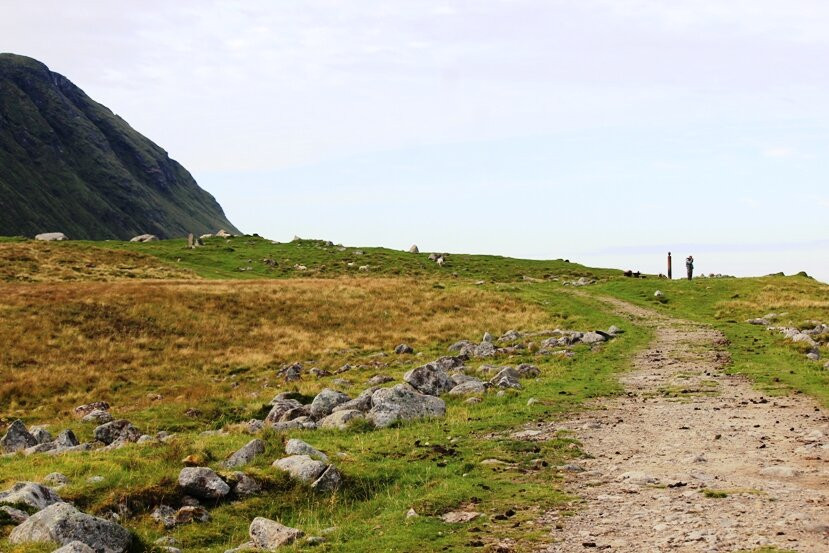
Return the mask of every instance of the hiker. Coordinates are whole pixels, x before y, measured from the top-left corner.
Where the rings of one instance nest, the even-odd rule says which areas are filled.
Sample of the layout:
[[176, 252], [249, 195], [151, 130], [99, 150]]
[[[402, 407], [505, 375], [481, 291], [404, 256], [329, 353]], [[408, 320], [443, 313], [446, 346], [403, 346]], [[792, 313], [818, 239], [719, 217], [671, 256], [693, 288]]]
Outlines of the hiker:
[[686, 262], [687, 276], [688, 280], [692, 280], [693, 276], [694, 262], [693, 256], [688, 256], [687, 260], [686, 258]]

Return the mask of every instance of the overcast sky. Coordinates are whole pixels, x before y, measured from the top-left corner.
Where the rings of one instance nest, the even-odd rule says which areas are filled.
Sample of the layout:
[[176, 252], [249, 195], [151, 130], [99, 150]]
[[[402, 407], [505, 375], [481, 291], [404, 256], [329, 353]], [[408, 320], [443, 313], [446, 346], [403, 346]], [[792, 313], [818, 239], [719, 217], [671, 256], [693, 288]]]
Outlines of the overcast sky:
[[564, 257], [589, 264], [661, 272], [669, 248], [677, 261], [693, 253], [698, 271], [748, 275], [805, 270], [829, 282], [829, 3], [824, 0], [654, 0], [348, 1], [44, 1], [0, 0], [0, 50], [33, 56], [66, 76], [178, 159], [217, 200], [240, 229], [283, 241], [299, 235], [355, 245], [487, 253], [540, 258]]

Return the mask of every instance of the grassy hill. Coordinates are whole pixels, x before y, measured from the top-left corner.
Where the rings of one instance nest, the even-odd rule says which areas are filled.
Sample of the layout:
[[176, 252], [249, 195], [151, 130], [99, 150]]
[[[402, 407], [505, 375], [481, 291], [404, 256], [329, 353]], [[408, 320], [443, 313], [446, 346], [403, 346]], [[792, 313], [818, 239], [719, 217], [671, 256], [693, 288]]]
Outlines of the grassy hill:
[[33, 59], [11, 54], [0, 54], [0, 234], [33, 236], [38, 233], [60, 231], [75, 239], [127, 239], [139, 234], [149, 233], [164, 237], [186, 236], [188, 232], [201, 233], [216, 232], [220, 227], [237, 233], [213, 197], [198, 186], [190, 174], [158, 146], [130, 127], [128, 123], [88, 96], [66, 78]]
[[[730, 338], [731, 371], [745, 373], [771, 394], [810, 393], [828, 406], [829, 372], [780, 335], [744, 321], [773, 311], [781, 313], [781, 324], [805, 327], [815, 320], [829, 321], [829, 287], [802, 276], [682, 281], [625, 278], [616, 270], [595, 269], [564, 261], [532, 261], [491, 256], [449, 255], [443, 268], [423, 255], [378, 248], [343, 247], [309, 239], [279, 244], [254, 236], [209, 239], [203, 247], [188, 249], [183, 239], [149, 243], [0, 241], [0, 255], [5, 260], [0, 305], [0, 361], [0, 425], [22, 417], [27, 424], [45, 424], [54, 433], [69, 426], [83, 440], [89, 440], [95, 425], [71, 417], [72, 406], [101, 399], [146, 432], [176, 432], [174, 440], [58, 456], [0, 457], [0, 491], [21, 479], [39, 481], [56, 470], [71, 480], [59, 493], [85, 511], [107, 517], [114, 511], [137, 538], [135, 551], [156, 551], [154, 540], [170, 534], [184, 551], [221, 553], [244, 542], [251, 518], [263, 515], [327, 539], [315, 551], [441, 551], [494, 550], [507, 539], [513, 552], [532, 551], [550, 540], [537, 521], [548, 508], [566, 510], [569, 499], [561, 490], [559, 466], [582, 455], [579, 445], [564, 432], [543, 441], [524, 440], [514, 433], [573, 411], [591, 398], [620, 392], [616, 377], [651, 337], [649, 329], [611, 312], [598, 298], [606, 294], [718, 327]], [[539, 354], [532, 337], [519, 340], [528, 346], [490, 360], [470, 360], [474, 375], [487, 363], [537, 365], [541, 376], [522, 381], [522, 389], [486, 393], [479, 404], [448, 396], [446, 419], [414, 421], [382, 430], [355, 425], [346, 430], [319, 429], [261, 433], [267, 452], [242, 470], [263, 482], [264, 492], [244, 499], [206, 504], [213, 520], [165, 530], [149, 516], [157, 504], [181, 501], [176, 479], [184, 457], [191, 456], [225, 474], [219, 462], [252, 438], [242, 431], [248, 419], [262, 418], [273, 395], [290, 391], [307, 400], [324, 387], [336, 387], [354, 396], [367, 387], [368, 378], [383, 373], [399, 381], [406, 371], [446, 354], [448, 345], [463, 338], [478, 341], [484, 332], [606, 329], [614, 324], [627, 332], [600, 347], [574, 346], [570, 356]], [[341, 490], [330, 496], [317, 495], [271, 468], [270, 463], [282, 455], [286, 438], [300, 438], [329, 453], [347, 478]], [[479, 510], [484, 516], [468, 524], [445, 524], [438, 515], [458, 508]], [[325, 371], [288, 383], [279, 370], [295, 361]], [[0, 518], [0, 549], [17, 553], [53, 550], [49, 547], [11, 546], [1, 537], [12, 528]], [[393, 348], [404, 341], [414, 347], [415, 355], [394, 355]], [[576, 288], [570, 283], [582, 277], [593, 283]], [[311, 550], [302, 542], [287, 550]], [[421, 516], [405, 518], [411, 507]]]

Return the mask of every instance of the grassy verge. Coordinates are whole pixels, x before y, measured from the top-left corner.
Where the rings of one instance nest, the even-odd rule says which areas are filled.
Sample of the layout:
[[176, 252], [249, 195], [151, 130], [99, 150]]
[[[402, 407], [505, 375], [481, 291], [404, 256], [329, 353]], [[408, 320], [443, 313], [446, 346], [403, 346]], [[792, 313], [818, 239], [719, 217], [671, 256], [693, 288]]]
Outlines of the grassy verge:
[[[803, 276], [770, 276], [759, 278], [739, 278], [680, 280], [671, 281], [651, 279], [619, 279], [602, 283], [588, 289], [592, 293], [604, 293], [677, 316], [709, 324], [722, 331], [731, 342], [729, 348], [733, 361], [729, 372], [745, 374], [753, 379], [764, 393], [773, 394], [787, 393], [792, 390], [813, 396], [829, 407], [829, 371], [822, 368], [827, 359], [816, 362], [805, 358], [805, 350], [785, 340], [779, 333], [767, 331], [765, 326], [751, 325], [745, 321], [772, 313], [780, 314], [774, 325], [807, 328], [818, 322], [829, 323], [829, 286]], [[665, 295], [660, 298], [654, 297], [655, 290], [661, 290]], [[824, 344], [824, 355], [828, 351]]]

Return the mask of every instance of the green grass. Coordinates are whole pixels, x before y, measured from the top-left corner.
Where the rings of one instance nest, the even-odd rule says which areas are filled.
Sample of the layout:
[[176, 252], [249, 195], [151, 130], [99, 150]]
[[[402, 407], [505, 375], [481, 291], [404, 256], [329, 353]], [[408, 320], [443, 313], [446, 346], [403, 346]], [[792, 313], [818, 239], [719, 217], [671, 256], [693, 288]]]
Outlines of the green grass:
[[[829, 407], [829, 371], [822, 368], [827, 359], [816, 362], [808, 360], [803, 349], [785, 340], [780, 333], [767, 331], [765, 327], [746, 323], [748, 319], [760, 317], [772, 312], [783, 314], [773, 325], [805, 327], [814, 326], [810, 321], [829, 322], [829, 286], [803, 276], [771, 276], [759, 278], [739, 278], [680, 280], [671, 281], [651, 279], [614, 279], [586, 288], [589, 292], [607, 294], [672, 315], [708, 324], [723, 332], [730, 342], [728, 349], [733, 360], [727, 371], [750, 377], [764, 394], [785, 394], [793, 390], [811, 395]], [[657, 288], [666, 294], [661, 300], [652, 296]]]

